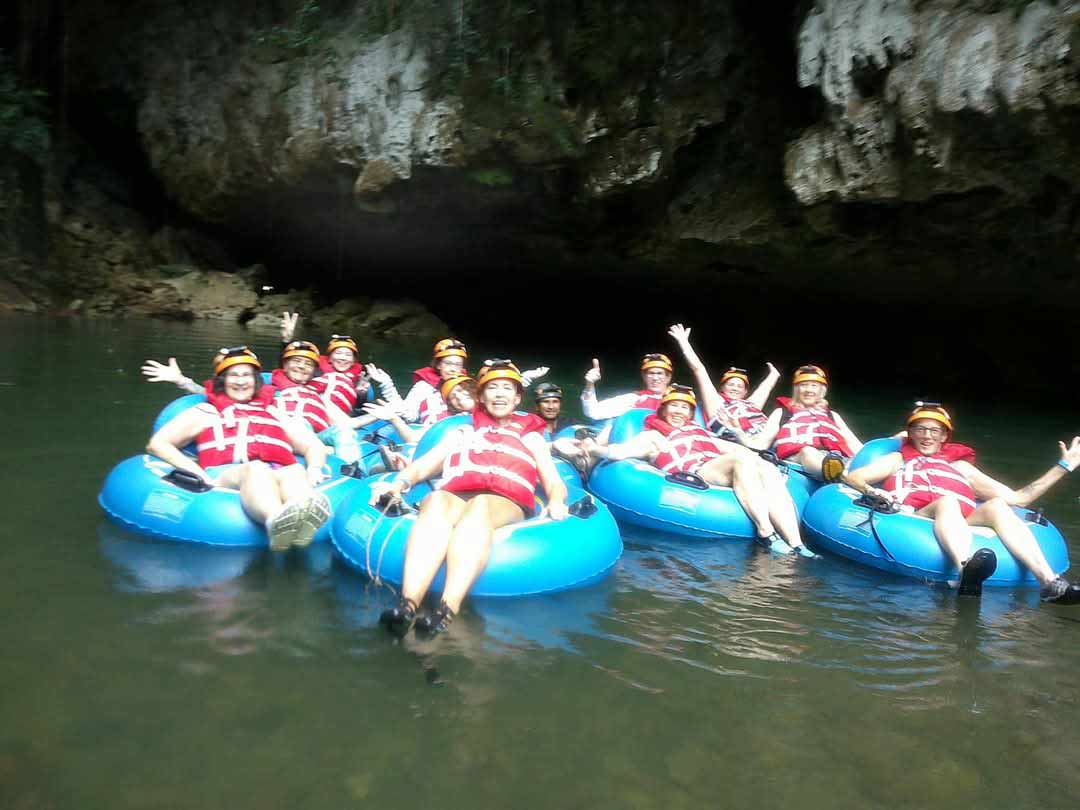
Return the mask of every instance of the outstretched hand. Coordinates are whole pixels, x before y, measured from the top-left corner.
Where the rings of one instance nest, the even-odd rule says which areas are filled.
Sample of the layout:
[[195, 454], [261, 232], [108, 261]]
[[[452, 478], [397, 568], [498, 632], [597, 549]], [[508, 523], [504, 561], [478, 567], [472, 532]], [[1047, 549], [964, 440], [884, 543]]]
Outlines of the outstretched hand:
[[765, 362], [768, 369], [768, 374], [770, 377], [773, 376], [779, 377], [780, 373], [778, 369], [770, 362]]
[[1062, 457], [1062, 460], [1070, 466], [1074, 471], [1080, 464], [1080, 437], [1074, 437], [1068, 446], [1063, 442], [1058, 442]]
[[527, 375], [533, 381], [546, 375], [550, 369], [546, 366], [541, 366], [526, 371], [523, 376]]
[[292, 341], [297, 323], [301, 313], [291, 313], [287, 311], [282, 313], [281, 330], [281, 341], [287, 343]]
[[683, 326], [680, 322], [669, 327], [668, 334], [681, 346], [686, 345], [689, 341], [691, 329]]
[[365, 369], [367, 375], [372, 381], [378, 384], [385, 384], [391, 381], [390, 375], [385, 371], [379, 368], [374, 363], [370, 363], [365, 366]]
[[166, 365], [153, 360], [147, 360], [141, 368], [141, 372], [151, 382], [160, 382], [177, 383], [184, 377], [175, 358], [169, 358], [168, 364]]
[[597, 358], [593, 358], [592, 363], [592, 367], [586, 372], [584, 380], [588, 384], [594, 384], [601, 379], [601, 373], [599, 361]]
[[396, 414], [395, 410], [380, 399], [372, 403], [366, 403], [362, 406], [362, 410], [367, 414], [376, 418], [376, 419], [389, 421]]

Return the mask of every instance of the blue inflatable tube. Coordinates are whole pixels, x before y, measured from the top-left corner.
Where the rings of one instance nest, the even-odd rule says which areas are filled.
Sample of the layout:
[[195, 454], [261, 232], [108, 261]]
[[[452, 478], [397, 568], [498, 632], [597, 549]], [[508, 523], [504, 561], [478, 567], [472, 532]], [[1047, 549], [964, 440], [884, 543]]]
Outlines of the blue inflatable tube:
[[[562, 521], [553, 521], [546, 517], [534, 517], [496, 531], [487, 565], [469, 593], [477, 597], [511, 597], [554, 592], [585, 586], [601, 580], [610, 572], [621, 555], [623, 548], [617, 525], [610, 513], [602, 504], [593, 503], [595, 510], [586, 517], [569, 517]], [[373, 579], [387, 581], [401, 586], [408, 535], [416, 519], [415, 510], [396, 517], [385, 515], [369, 503], [372, 483], [390, 479], [390, 474], [363, 479], [331, 519], [331, 538], [335, 548], [346, 562]], [[414, 509], [431, 488], [425, 483], [407, 492], [406, 499]], [[444, 566], [433, 580], [432, 591], [441, 592], [445, 584]], [[579, 489], [570, 493], [571, 502], [589, 496]]]
[[[615, 520], [603, 504], [594, 502], [575, 480], [577, 473], [569, 465], [559, 461], [556, 466], [567, 485], [569, 504], [586, 500], [594, 508], [559, 522], [540, 516], [497, 530], [487, 565], [469, 593], [478, 597], [506, 597], [555, 592], [588, 585], [606, 577], [622, 554], [623, 546]], [[408, 535], [417, 513], [388, 517], [369, 504], [372, 483], [393, 478], [385, 474], [360, 481], [331, 521], [331, 540], [344, 560], [373, 579], [382, 579], [400, 586]], [[416, 449], [417, 458], [430, 450], [452, 430], [471, 422], [471, 416], [464, 414], [438, 421], [422, 438]], [[426, 483], [411, 488], [405, 499], [414, 509], [432, 488]], [[431, 588], [438, 593], [444, 586], [445, 569], [440, 569]]]
[[[608, 505], [616, 519], [632, 525], [699, 538], [753, 539], [756, 535], [755, 528], [729, 487], [710, 486], [703, 490], [671, 478], [645, 460], [603, 461], [593, 469], [588, 484], [589, 490]], [[787, 488], [799, 514], [820, 483], [801, 472], [801, 466], [785, 463]], [[648, 409], [635, 409], [617, 419], [611, 433], [610, 443], [623, 443], [642, 431], [645, 417], [655, 412]]]
[[[934, 534], [932, 519], [905, 512], [887, 514], [854, 505], [860, 494], [845, 485], [833, 484], [822, 487], [811, 497], [803, 513], [803, 523], [807, 531], [807, 541], [811, 546], [878, 569], [931, 581], [957, 581], [960, 574], [952, 561], [943, 551]], [[1040, 583], [1028, 570], [1019, 564], [992, 530], [984, 527], [972, 527], [972, 550], [985, 547], [991, 549], [997, 557], [997, 569], [984, 584], [988, 586], [1035, 587]], [[1013, 508], [1031, 531], [1053, 571], [1059, 575], [1068, 569], [1070, 564], [1066, 542], [1058, 529], [1051, 523], [1040, 524], [1037, 514], [1024, 509]], [[852, 462], [851, 469], [856, 469], [885, 454], [899, 450], [899, 439], [878, 439], [867, 443]]]
[[[145, 454], [124, 460], [110, 472], [98, 497], [99, 504], [109, 518], [119, 525], [144, 535], [171, 540], [227, 547], [269, 547], [265, 527], [252, 521], [242, 509], [238, 490], [215, 488], [205, 492], [193, 492], [165, 479], [174, 468], [158, 458]], [[315, 488], [329, 497], [332, 509], [336, 510], [359, 480], [341, 474], [341, 462], [332, 456], [327, 459], [334, 476]], [[313, 542], [327, 541], [330, 530], [328, 521], [316, 534]]]

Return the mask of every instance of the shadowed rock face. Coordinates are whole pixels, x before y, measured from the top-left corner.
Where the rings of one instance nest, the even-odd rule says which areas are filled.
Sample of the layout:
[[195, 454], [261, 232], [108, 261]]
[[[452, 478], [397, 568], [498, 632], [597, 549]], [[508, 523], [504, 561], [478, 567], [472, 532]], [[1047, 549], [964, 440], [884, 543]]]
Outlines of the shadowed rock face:
[[[467, 290], [494, 270], [514, 269], [501, 285], [511, 293], [560, 289], [570, 277], [581, 297], [655, 289], [658, 279], [688, 306], [656, 306], [655, 319], [708, 309], [707, 299], [770, 301], [778, 336], [816, 294], [845, 313], [870, 306], [880, 320], [905, 315], [913, 304], [934, 328], [962, 315], [1042, 307], [1064, 312], [1076, 302], [1078, 74], [1074, 43], [1080, 43], [1080, 3], [1012, 0], [823, 0], [779, 2], [563, 2], [536, 6], [483, 2], [432, 4], [402, 0], [393, 19], [378, 16], [387, 4], [326, 2], [305, 18], [309, 3], [155, 3], [82, 5], [68, 11], [67, 82], [87, 128], [120, 127], [171, 206], [194, 227], [208, 227], [244, 263], [261, 262], [278, 287], [310, 282], [330, 296], [380, 292], [438, 302], [464, 317], [483, 311]], [[1013, 339], [991, 335], [986, 351], [1009, 350]]]

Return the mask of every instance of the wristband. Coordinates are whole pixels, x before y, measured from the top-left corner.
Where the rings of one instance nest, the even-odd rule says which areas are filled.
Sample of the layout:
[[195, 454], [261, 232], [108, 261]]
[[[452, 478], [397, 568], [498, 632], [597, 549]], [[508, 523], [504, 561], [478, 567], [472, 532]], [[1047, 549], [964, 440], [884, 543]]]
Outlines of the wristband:
[[1073, 467], [1069, 465], [1069, 463], [1063, 459], [1057, 462], [1057, 466], [1059, 466], [1064, 469], [1067, 473], [1071, 473], [1073, 471]]

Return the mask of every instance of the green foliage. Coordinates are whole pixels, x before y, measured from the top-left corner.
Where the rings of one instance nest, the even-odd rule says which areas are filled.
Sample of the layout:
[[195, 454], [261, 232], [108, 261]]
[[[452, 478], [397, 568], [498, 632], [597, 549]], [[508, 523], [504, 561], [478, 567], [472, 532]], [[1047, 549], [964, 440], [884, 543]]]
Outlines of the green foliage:
[[501, 187], [512, 186], [514, 179], [513, 173], [507, 169], [499, 168], [490, 168], [488, 169], [477, 169], [470, 171], [468, 175], [471, 180], [481, 185], [489, 187]]
[[45, 92], [37, 89], [28, 89], [20, 86], [14, 67], [0, 52], [0, 153], [14, 151], [32, 160], [40, 165], [45, 163], [50, 145], [50, 137], [44, 108]]
[[299, 65], [305, 62], [314, 65], [329, 75], [331, 79], [340, 85], [344, 83], [344, 78], [340, 75], [337, 51], [329, 44], [321, 8], [317, 0], [304, 0], [293, 15], [290, 23], [286, 25], [273, 25], [256, 33], [253, 41], [258, 45], [275, 49], [281, 52], [286, 63], [286, 79], [290, 86], [298, 80]]

